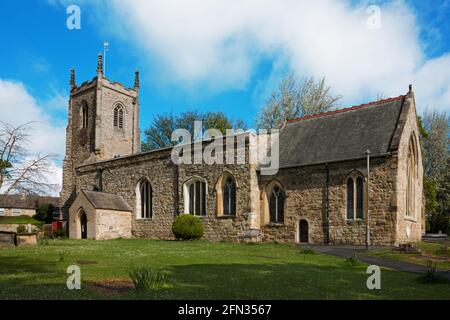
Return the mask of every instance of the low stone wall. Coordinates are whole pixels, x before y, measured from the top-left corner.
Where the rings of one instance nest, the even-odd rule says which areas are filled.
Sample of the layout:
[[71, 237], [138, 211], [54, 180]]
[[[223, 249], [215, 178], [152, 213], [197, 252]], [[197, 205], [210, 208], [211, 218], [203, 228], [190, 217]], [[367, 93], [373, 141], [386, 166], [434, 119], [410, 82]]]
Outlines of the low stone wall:
[[38, 241], [37, 243], [38, 235], [36, 234], [27, 234], [23, 235], [17, 235], [17, 243], [19, 246], [24, 245], [37, 245]]
[[[27, 227], [28, 229], [27, 224], [0, 224], [0, 231], [13, 232], [17, 232], [17, 228], [22, 225], [23, 226]], [[29, 232], [36, 233], [39, 231], [39, 228], [33, 225], [30, 225], [31, 226], [31, 230], [29, 230]]]

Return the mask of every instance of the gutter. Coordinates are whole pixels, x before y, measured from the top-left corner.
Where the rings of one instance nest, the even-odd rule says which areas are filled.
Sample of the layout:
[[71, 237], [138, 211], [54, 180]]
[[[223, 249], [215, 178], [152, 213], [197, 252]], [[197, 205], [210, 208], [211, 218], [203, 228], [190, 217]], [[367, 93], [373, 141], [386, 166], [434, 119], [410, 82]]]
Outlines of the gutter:
[[[293, 165], [289, 166], [280, 167], [279, 169], [286, 169], [304, 167], [321, 165], [325, 165], [343, 162], [361, 160], [365, 160], [367, 156], [363, 155], [362, 156], [335, 160], [331, 161], [325, 161], [308, 164]], [[391, 156], [395, 154], [397, 152], [385, 152], [387, 153], [383, 153], [375, 155], [371, 155], [371, 158], [382, 158]]]

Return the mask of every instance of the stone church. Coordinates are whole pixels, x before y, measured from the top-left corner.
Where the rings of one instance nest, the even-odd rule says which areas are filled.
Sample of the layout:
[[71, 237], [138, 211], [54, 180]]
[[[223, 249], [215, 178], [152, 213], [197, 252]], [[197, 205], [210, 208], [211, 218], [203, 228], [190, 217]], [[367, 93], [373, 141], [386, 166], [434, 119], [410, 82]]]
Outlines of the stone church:
[[[423, 171], [414, 94], [411, 87], [406, 95], [345, 109], [315, 115], [289, 121], [279, 132], [279, 171], [274, 175], [262, 175], [259, 167], [246, 159], [239, 164], [175, 164], [171, 158], [172, 147], [144, 153], [140, 149], [141, 141], [139, 125], [139, 73], [136, 71], [134, 87], [130, 88], [109, 80], [103, 74], [102, 55], [98, 58], [97, 76], [92, 80], [76, 85], [74, 69], [71, 75], [66, 150], [63, 173], [62, 206], [69, 219], [69, 233], [71, 238], [104, 239], [139, 237], [158, 239], [173, 239], [171, 228], [174, 218], [181, 214], [192, 214], [201, 218], [205, 226], [205, 239], [217, 241], [273, 241], [293, 243], [330, 244], [364, 244], [366, 240], [366, 227], [369, 222], [371, 245], [394, 245], [420, 240], [424, 227], [422, 188]], [[244, 133], [244, 145], [236, 145], [236, 151], [248, 155], [251, 133]], [[369, 167], [368, 171], [366, 150], [370, 150]], [[201, 148], [205, 148], [208, 142], [200, 142]]]

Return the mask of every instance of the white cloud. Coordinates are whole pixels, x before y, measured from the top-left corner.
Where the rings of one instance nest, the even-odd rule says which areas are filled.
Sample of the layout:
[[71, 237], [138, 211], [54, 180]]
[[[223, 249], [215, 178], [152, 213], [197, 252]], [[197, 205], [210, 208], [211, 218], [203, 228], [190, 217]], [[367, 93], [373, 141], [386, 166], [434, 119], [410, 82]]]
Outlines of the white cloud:
[[[56, 122], [50, 115], [46, 113], [44, 108], [38, 104], [30, 94], [22, 83], [13, 81], [0, 79], [0, 120], [15, 126], [17, 126], [32, 122], [32, 127], [29, 140], [28, 151], [32, 154], [42, 153], [43, 154], [55, 154], [60, 161], [63, 158], [65, 150], [65, 131], [64, 124]], [[62, 171], [59, 163], [54, 163], [50, 169], [51, 173], [46, 174], [46, 178], [50, 184], [61, 184], [62, 180]]]
[[[139, 55], [144, 60], [151, 61], [152, 73], [160, 82], [177, 84], [180, 88], [217, 92], [232, 89], [245, 89], [259, 64], [264, 58], [274, 59], [274, 73], [281, 64], [303, 76], [326, 77], [336, 93], [343, 94], [346, 103], [375, 96], [379, 91], [392, 97], [406, 92], [409, 83], [414, 83], [419, 107], [430, 106], [450, 109], [450, 93], [444, 73], [449, 70], [448, 58], [443, 57], [430, 61], [426, 60], [420, 41], [420, 28], [412, 9], [403, 1], [384, 2], [381, 6], [381, 29], [371, 31], [367, 26], [369, 1], [361, 1], [359, 5], [351, 5], [356, 1], [319, 0], [252, 0], [240, 1], [218, 0], [213, 1], [195, 0], [111, 0], [113, 1], [79, 2], [84, 12], [89, 2], [97, 20], [96, 28], [130, 42], [142, 50]], [[438, 72], [441, 76], [436, 78], [433, 72]], [[269, 80], [278, 77], [269, 76]]]

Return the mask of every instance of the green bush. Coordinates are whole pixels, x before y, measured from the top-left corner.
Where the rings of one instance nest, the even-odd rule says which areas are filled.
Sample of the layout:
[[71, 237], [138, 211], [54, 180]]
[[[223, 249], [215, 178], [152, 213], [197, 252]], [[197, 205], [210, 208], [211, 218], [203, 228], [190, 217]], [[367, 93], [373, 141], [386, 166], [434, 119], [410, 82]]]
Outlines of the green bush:
[[431, 229], [431, 225], [429, 221], [427, 220], [426, 219], [425, 224], [426, 233], [430, 233]]
[[25, 234], [27, 231], [27, 229], [25, 225], [19, 225], [17, 228], [17, 234]]
[[66, 230], [62, 229], [58, 229], [60, 230], [55, 230], [54, 233], [54, 237], [60, 239], [64, 239], [68, 237]]
[[132, 268], [128, 273], [133, 282], [134, 287], [136, 291], [146, 291], [155, 288], [162, 287], [167, 284], [167, 274], [165, 271], [152, 269], [153, 268]]
[[443, 245], [441, 246], [436, 250], [436, 254], [439, 255], [448, 255], [450, 254], [450, 250], [448, 249], [447, 245]]
[[354, 267], [360, 264], [360, 261], [358, 256], [357, 253], [352, 253], [354, 254], [350, 257], [346, 258], [345, 262], [350, 266]]
[[202, 220], [192, 215], [184, 214], [177, 217], [173, 223], [172, 228], [173, 233], [177, 240], [197, 240], [202, 238], [204, 234], [204, 226]]
[[41, 221], [47, 224], [48, 224], [52, 223], [53, 219], [53, 212], [55, 211], [55, 207], [52, 205], [46, 204], [38, 207], [36, 211], [36, 215], [33, 216], [33, 218], [39, 221]]

